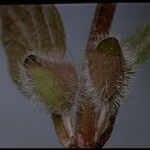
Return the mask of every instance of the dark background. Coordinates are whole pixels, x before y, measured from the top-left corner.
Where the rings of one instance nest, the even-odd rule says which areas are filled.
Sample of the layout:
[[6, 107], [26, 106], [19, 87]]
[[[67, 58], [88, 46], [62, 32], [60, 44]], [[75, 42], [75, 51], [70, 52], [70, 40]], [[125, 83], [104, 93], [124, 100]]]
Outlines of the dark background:
[[[2, 45], [0, 42], [0, 147], [20, 147], [24, 148], [33, 147], [61, 147], [61, 145], [58, 141], [55, 134], [51, 120], [48, 115], [42, 107], [42, 106], [31, 103], [18, 91], [16, 87], [10, 78], [9, 73], [7, 67], [7, 59]], [[125, 99], [125, 104], [121, 108], [118, 115], [114, 128], [113, 132], [105, 147], [146, 147], [150, 147], [150, 89], [150, 79], [149, 81], [150, 73], [150, 60], [145, 63], [146, 64], [141, 65], [135, 76], [134, 84], [130, 85], [130, 92]], [[87, 41], [87, 39], [91, 25], [91, 22], [93, 17], [96, 4], [57, 4], [56, 6], [61, 14], [64, 25], [66, 31], [67, 39], [68, 51], [68, 55], [79, 68], [83, 56]], [[138, 26], [145, 22], [150, 20], [150, 4], [134, 3], [122, 3], [118, 5], [114, 18], [111, 31], [112, 34], [120, 35], [120, 39], [124, 39], [130, 35], [135, 31]]]

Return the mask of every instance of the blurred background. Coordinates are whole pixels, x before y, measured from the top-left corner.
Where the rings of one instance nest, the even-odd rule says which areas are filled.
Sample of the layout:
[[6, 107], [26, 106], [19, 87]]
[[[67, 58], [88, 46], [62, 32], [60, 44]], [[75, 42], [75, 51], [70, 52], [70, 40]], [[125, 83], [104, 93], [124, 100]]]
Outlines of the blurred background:
[[[62, 147], [57, 138], [52, 124], [51, 119], [44, 109], [39, 104], [38, 106], [30, 103], [29, 102], [20, 91], [18, 91], [15, 85], [10, 78], [7, 66], [8, 65], [4, 47], [0, 41], [0, 148], [4, 147], [5, 148], [15, 148], [19, 147], [24, 148], [37, 148], [44, 147], [42, 148], [54, 147], [52, 148]], [[111, 148], [119, 147], [122, 148], [129, 148], [141, 147], [145, 148], [150, 147], [150, 95], [149, 91], [150, 87], [150, 60], [145, 63], [139, 67], [139, 69], [136, 73], [134, 83], [130, 87], [130, 92], [125, 99], [125, 104], [121, 108], [118, 114], [112, 134], [104, 147]], [[91, 25], [95, 10], [96, 4], [57, 4], [56, 6], [61, 15], [64, 25], [67, 38], [68, 55], [73, 61], [79, 69], [86, 46]], [[150, 4], [142, 3], [119, 3], [116, 10], [113, 21], [111, 31], [112, 34], [119, 35], [121, 39], [125, 39], [135, 31], [137, 27], [145, 22], [150, 21]]]

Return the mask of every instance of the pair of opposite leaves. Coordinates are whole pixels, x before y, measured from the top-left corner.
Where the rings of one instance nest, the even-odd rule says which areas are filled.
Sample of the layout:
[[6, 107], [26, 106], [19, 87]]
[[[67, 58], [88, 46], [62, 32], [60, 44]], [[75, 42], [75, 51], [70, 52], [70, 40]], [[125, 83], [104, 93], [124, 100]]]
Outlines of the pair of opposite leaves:
[[87, 51], [86, 54], [87, 63], [83, 65], [83, 69], [81, 74], [81, 78], [78, 78], [74, 67], [65, 56], [66, 49], [66, 42], [64, 30], [60, 15], [53, 5], [45, 6], [35, 5], [29, 6], [25, 6], [1, 6], [2, 34], [2, 40], [6, 49], [6, 53], [8, 57], [10, 74], [14, 82], [29, 96], [36, 100], [39, 100], [47, 106], [53, 113], [57, 114], [66, 113], [75, 105], [77, 109], [77, 116], [76, 127], [78, 131], [77, 137], [78, 147], [92, 147], [93, 143], [98, 143], [102, 146], [107, 140], [112, 129], [119, 103], [123, 88], [127, 84], [128, 76], [131, 70], [131, 66], [126, 61], [124, 57], [120, 46], [117, 40], [113, 37], [107, 37], [98, 43], [95, 49]]
[[[25, 6], [1, 6], [2, 30], [2, 38], [4, 45], [6, 49], [6, 53], [8, 57], [9, 65], [11, 76], [15, 83], [20, 86], [21, 82], [19, 76], [21, 73], [21, 65], [23, 65], [28, 77], [35, 86], [36, 90], [40, 97], [44, 97], [44, 101], [48, 104], [47, 105], [57, 110], [63, 109], [67, 102], [66, 98], [73, 99], [74, 95], [74, 91], [77, 91], [78, 80], [76, 75], [75, 68], [63, 58], [65, 54], [66, 48], [65, 35], [63, 25], [59, 14], [54, 6]], [[96, 52], [88, 52], [89, 59], [90, 63], [96, 62], [92, 60], [94, 59], [98, 62], [97, 64], [104, 66], [106, 58], [109, 57], [109, 53], [106, 52], [114, 52], [113, 55], [121, 55], [120, 45], [114, 37], [103, 40], [99, 45]], [[103, 60], [97, 54], [99, 54], [98, 50], [102, 53], [107, 55]], [[91, 67], [91, 75], [98, 70]], [[100, 65], [98, 68], [105, 71]], [[97, 66], [92, 64], [92, 66], [97, 67]], [[93, 75], [93, 80], [96, 79]], [[113, 48], [112, 51], [108, 49]], [[104, 85], [98, 85], [102, 87]], [[56, 57], [54, 53], [56, 53]], [[97, 59], [94, 58], [97, 57]], [[17, 64], [20, 63], [20, 65]]]

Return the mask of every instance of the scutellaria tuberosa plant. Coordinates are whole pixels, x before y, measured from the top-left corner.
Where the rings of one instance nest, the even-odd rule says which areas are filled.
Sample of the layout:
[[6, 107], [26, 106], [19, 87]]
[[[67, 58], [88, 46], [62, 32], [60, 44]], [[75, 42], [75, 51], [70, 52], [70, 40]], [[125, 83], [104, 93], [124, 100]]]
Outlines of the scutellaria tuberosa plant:
[[[135, 69], [140, 59], [137, 59], [137, 55], [132, 51], [130, 46], [125, 46], [116, 36], [110, 35], [109, 31], [115, 10], [117, 4], [113, 4], [98, 4], [96, 10], [89, 37], [89, 39], [83, 60], [81, 72], [77, 73], [75, 65], [71, 61], [66, 54], [67, 49], [65, 32], [62, 20], [58, 11], [54, 5], [26, 5], [0, 6], [1, 11], [0, 11], [2, 30], [1, 38], [3, 42], [8, 60], [10, 74], [12, 79], [20, 91], [22, 91], [27, 98], [44, 105], [47, 109], [52, 118], [56, 133], [60, 141], [64, 147], [85, 148], [90, 148], [103, 147], [111, 134], [117, 113], [125, 95], [129, 83], [135, 71]], [[135, 46], [134, 44], [145, 31], [150, 31], [149, 26], [147, 25], [141, 27], [143, 28], [130, 38], [128, 43]], [[149, 44], [148, 39], [143, 46], [145, 52]], [[144, 55], [142, 52], [142, 60], [144, 60]], [[138, 53], [138, 58], [140, 58], [141, 53]], [[147, 36], [142, 36], [147, 40]]]

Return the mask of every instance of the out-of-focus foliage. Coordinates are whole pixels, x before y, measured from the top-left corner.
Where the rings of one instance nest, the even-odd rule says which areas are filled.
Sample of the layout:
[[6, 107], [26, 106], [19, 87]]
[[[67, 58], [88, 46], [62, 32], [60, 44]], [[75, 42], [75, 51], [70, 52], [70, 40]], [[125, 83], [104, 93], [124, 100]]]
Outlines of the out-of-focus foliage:
[[145, 23], [139, 27], [138, 28], [127, 40], [127, 42], [129, 42], [132, 48], [136, 54], [137, 59], [137, 63], [139, 64], [143, 63], [150, 58], [150, 22], [146, 23]]
[[62, 22], [61, 17], [55, 6], [51, 5], [16, 5], [8, 6], [10, 5], [5, 5], [0, 7], [0, 12], [2, 28], [2, 40], [6, 49], [5, 52], [6, 52], [9, 64], [9, 68], [11, 76], [14, 81], [17, 85], [19, 85], [18, 72], [18, 64], [17, 64], [20, 60], [22, 56], [23, 56], [28, 52], [32, 51], [51, 52], [65, 52], [66, 48], [66, 39], [64, 31], [63, 23]]

